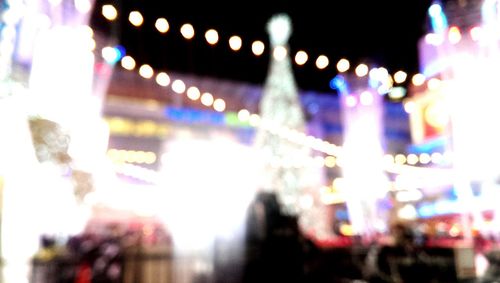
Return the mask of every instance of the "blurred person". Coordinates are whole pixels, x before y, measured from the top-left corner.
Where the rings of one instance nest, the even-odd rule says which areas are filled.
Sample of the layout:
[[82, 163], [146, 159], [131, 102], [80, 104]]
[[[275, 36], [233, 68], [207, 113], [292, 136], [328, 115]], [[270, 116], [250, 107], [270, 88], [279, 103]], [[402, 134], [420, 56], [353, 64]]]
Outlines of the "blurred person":
[[286, 282], [295, 283], [304, 282], [305, 253], [304, 248], [305, 241], [299, 228], [297, 216], [291, 215], [284, 215], [275, 193], [268, 192], [259, 192], [249, 207], [247, 217], [245, 264], [243, 271], [243, 283], [249, 283], [272, 282]]

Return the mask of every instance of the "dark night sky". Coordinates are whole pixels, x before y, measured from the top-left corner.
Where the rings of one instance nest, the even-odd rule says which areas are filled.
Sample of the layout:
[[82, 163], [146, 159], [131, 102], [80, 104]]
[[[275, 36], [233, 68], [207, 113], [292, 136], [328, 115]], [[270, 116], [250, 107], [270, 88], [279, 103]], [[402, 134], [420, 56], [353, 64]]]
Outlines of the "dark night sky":
[[[257, 58], [251, 53], [250, 42], [258, 39], [268, 43], [268, 37], [264, 27], [271, 16], [279, 12], [285, 12], [292, 18], [293, 33], [289, 43], [293, 55], [301, 48], [309, 53], [309, 62], [303, 66], [294, 65], [294, 70], [299, 87], [308, 90], [329, 91], [328, 83], [336, 74], [335, 63], [342, 57], [348, 58], [353, 66], [363, 62], [387, 67], [391, 73], [401, 69], [414, 73], [418, 71], [417, 40], [428, 31], [426, 12], [432, 0], [351, 0], [331, 1], [319, 0], [297, 1], [272, 0], [238, 1], [187, 1], [179, 3], [169, 1], [107, 0], [97, 2], [93, 25], [115, 37], [139, 63], [146, 63], [161, 69], [254, 83], [263, 83], [266, 75], [269, 59], [268, 54]], [[105, 3], [111, 3], [118, 7], [121, 17], [114, 23], [110, 24], [99, 18], [100, 6]], [[139, 10], [145, 17], [144, 25], [139, 28], [131, 26], [127, 20], [128, 13], [134, 9]], [[181, 25], [189, 22], [195, 27], [196, 35], [192, 41], [185, 40], [178, 31]], [[215, 46], [208, 45], [204, 38], [204, 32], [210, 28], [214, 28], [219, 32], [220, 42]], [[234, 34], [241, 36], [243, 40], [243, 48], [238, 52], [234, 52], [229, 49], [227, 39]], [[164, 17], [170, 22], [170, 31], [166, 34], [159, 34], [154, 27], [154, 22], [159, 17]], [[331, 64], [324, 70], [318, 70], [314, 65], [315, 58], [321, 54], [328, 55]]]

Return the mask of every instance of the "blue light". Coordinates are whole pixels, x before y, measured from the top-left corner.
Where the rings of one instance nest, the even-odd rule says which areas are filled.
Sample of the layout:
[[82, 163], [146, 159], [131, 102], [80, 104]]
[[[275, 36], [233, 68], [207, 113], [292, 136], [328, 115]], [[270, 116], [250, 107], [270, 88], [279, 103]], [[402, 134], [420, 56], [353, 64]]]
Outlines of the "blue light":
[[445, 32], [448, 27], [448, 24], [447, 19], [442, 8], [441, 4], [437, 2], [435, 2], [429, 7], [428, 12], [428, 13], [430, 17], [432, 29], [433, 29], [434, 33], [441, 34]]
[[123, 58], [126, 54], [126, 51], [124, 47], [122, 45], [119, 45], [115, 46], [115, 48], [119, 54], [119, 59], [120, 61], [122, 57]]
[[334, 90], [338, 90], [343, 94], [347, 94], [348, 92], [348, 88], [347, 83], [342, 75], [336, 75], [330, 82], [330, 88]]

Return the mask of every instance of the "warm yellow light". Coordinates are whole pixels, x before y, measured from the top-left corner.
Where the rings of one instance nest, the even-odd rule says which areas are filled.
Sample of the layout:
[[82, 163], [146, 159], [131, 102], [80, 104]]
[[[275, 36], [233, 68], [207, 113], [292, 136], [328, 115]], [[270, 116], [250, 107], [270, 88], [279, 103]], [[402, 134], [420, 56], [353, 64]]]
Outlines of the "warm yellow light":
[[406, 156], [402, 154], [397, 154], [394, 159], [395, 163], [401, 165], [406, 163]]
[[326, 167], [331, 168], [335, 167], [336, 163], [336, 157], [332, 156], [326, 156], [324, 160], [324, 163]]
[[412, 81], [413, 85], [418, 86], [424, 85], [426, 78], [423, 74], [417, 73], [419, 74], [415, 74], [412, 78]]
[[129, 13], [129, 18], [128, 18], [130, 23], [135, 26], [138, 27], [142, 25], [144, 20], [142, 14], [138, 11], [133, 11]]
[[401, 71], [397, 71], [394, 75], [394, 81], [399, 84], [404, 82], [405, 81], [407, 77], [407, 73], [403, 71], [399, 70]]
[[308, 58], [308, 56], [306, 52], [301, 50], [302, 51], [298, 51], [295, 56], [295, 61], [297, 65], [303, 65], [307, 62]]
[[146, 64], [143, 64], [139, 69], [139, 74], [144, 78], [149, 79], [153, 77], [154, 73], [152, 67]]
[[182, 35], [184, 38], [189, 40], [193, 38], [195, 34], [195, 33], [194, 29], [192, 25], [188, 23], [182, 25], [180, 30]]
[[274, 48], [273, 53], [274, 58], [278, 61], [284, 60], [287, 55], [287, 49], [283, 46], [278, 46]]
[[452, 27], [450, 27], [448, 34], [448, 40], [453, 44], [457, 44], [461, 39], [462, 38], [461, 33], [458, 27], [454, 26]]
[[188, 98], [192, 100], [196, 100], [200, 98], [201, 94], [198, 88], [194, 86], [187, 88], [187, 94]]
[[125, 69], [129, 70], [133, 70], [135, 68], [136, 64], [135, 60], [130, 56], [124, 56], [121, 60], [121, 66]]
[[242, 110], [238, 111], [238, 119], [243, 122], [244, 122], [248, 121], [250, 116], [250, 112], [246, 109], [240, 109]]
[[419, 159], [419, 157], [415, 154], [409, 154], [407, 157], [407, 163], [410, 165], [414, 165], [418, 163]]
[[211, 106], [213, 104], [214, 100], [214, 99], [211, 93], [206, 92], [201, 95], [201, 103], [206, 106]]
[[341, 72], [346, 72], [350, 67], [350, 63], [347, 59], [343, 58], [338, 61], [336, 66], [338, 71], [338, 72], [343, 73]]
[[230, 37], [229, 42], [230, 48], [235, 51], [241, 50], [240, 49], [242, 45], [242, 39], [238, 36], [235, 35]]
[[158, 84], [165, 87], [169, 85], [170, 83], [170, 78], [165, 72], [161, 72], [157, 74], [156, 79], [157, 84]]
[[213, 108], [218, 112], [223, 112], [225, 110], [226, 106], [226, 104], [224, 100], [219, 98], [217, 100], [216, 98], [214, 102], [213, 103]]
[[184, 92], [186, 88], [185, 84], [182, 80], [176, 79], [172, 84], [172, 90], [177, 93], [180, 94]]
[[155, 23], [155, 26], [157, 30], [161, 33], [167, 33], [170, 27], [168, 21], [164, 18], [158, 18]]
[[218, 32], [214, 29], [210, 29], [206, 31], [205, 36], [206, 41], [211, 45], [214, 45], [218, 43], [219, 37]]
[[113, 5], [109, 4], [105, 4], [107, 5], [103, 5], [101, 11], [102, 14], [107, 20], [112, 21], [116, 19], [118, 15], [118, 13], [116, 9]]
[[356, 67], [355, 72], [358, 77], [363, 77], [367, 75], [369, 71], [369, 69], [367, 65], [365, 64], [360, 64]]
[[316, 67], [321, 70], [326, 68], [329, 64], [329, 60], [327, 56], [323, 55], [319, 55], [316, 61]]
[[265, 49], [265, 46], [263, 42], [261, 41], [254, 41], [252, 44], [252, 52], [257, 56], [258, 56], [262, 55]]

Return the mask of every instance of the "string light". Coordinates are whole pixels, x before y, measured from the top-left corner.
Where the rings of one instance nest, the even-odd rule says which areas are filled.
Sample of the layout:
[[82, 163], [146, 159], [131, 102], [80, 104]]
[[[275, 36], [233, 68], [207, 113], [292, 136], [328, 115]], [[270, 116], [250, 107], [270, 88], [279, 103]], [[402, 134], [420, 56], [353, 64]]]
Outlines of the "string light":
[[[114, 20], [118, 15], [115, 7], [109, 4], [107, 4], [102, 6], [102, 13], [105, 18], [109, 20]], [[190, 40], [195, 36], [194, 28], [191, 24], [187, 23], [181, 26], [181, 33], [184, 38]], [[254, 55], [261, 56], [265, 50], [265, 45], [261, 40], [257, 40], [251, 43], [251, 49]], [[164, 18], [160, 18], [156, 20], [155, 26], [159, 32], [164, 33], [168, 31], [170, 27], [167, 20]], [[461, 37], [460, 30], [455, 27], [451, 27], [448, 31], [448, 38], [452, 43], [460, 41]], [[230, 48], [234, 51], [240, 50], [242, 46], [242, 39], [238, 36], [231, 36], [229, 40]], [[336, 65], [337, 71], [341, 73], [350, 69], [350, 62], [345, 58], [341, 58]], [[298, 65], [304, 65], [308, 60], [307, 52], [303, 50], [296, 53], [295, 63]], [[212, 45], [217, 43], [219, 39], [219, 36], [216, 30], [211, 29], [207, 31], [206, 36], [208, 36], [207, 42]], [[414, 74], [412, 77], [412, 85], [419, 86], [426, 82], [426, 77], [421, 74]], [[329, 64], [327, 63], [328, 58], [326, 55], [322, 55], [316, 61], [316, 67], [321, 70], [326, 68]], [[356, 69], [356, 75], [362, 77], [368, 74], [368, 69], [364, 67], [366, 64], [360, 64]], [[130, 21], [133, 25], [140, 26], [143, 20], [141, 14], [137, 11], [133, 11], [135, 20]], [[399, 74], [395, 78], [395, 83], [402, 83], [409, 75], [403, 71], [399, 71], [394, 75]], [[469, 32], [474, 33], [474, 38], [477, 38], [480, 33], [480, 28], [474, 28]], [[437, 34], [427, 34], [433, 36], [437, 36]], [[282, 54], [282, 49], [277, 53]], [[326, 56], [326, 61], [322, 56]], [[389, 91], [385, 91], [385, 93], [389, 93]]]
[[206, 41], [211, 45], [213, 45], [217, 44], [218, 40], [219, 40], [219, 36], [217, 31], [213, 29], [208, 29], [210, 30], [206, 31], [205, 36]]
[[[296, 132], [284, 128], [273, 131], [292, 142], [299, 143], [321, 152], [327, 154], [328, 160], [325, 159], [325, 166], [329, 167], [336, 166], [342, 166], [341, 160], [337, 158], [341, 155], [341, 147], [324, 140], [310, 136], [306, 136], [304, 133]], [[440, 153], [424, 154], [418, 155], [411, 153], [407, 155], [403, 154], [387, 155], [383, 158], [386, 164], [385, 170], [396, 173], [406, 169], [414, 168], [421, 169], [423, 168], [412, 166], [419, 163], [424, 165], [429, 163], [440, 164], [449, 163], [450, 158]], [[219, 112], [224, 112], [226, 109], [226, 104], [224, 100], [220, 98], [214, 98], [213, 95], [207, 92], [201, 94], [199, 89], [194, 86], [190, 86], [187, 91], [187, 96], [192, 100], [196, 100], [200, 98], [201, 103], [205, 106], [212, 107]], [[258, 114], [252, 113], [245, 109], [240, 109], [237, 114], [238, 119], [243, 122], [248, 122], [251, 126], [256, 127], [260, 125], [268, 126], [273, 124], [262, 120]], [[179, 94], [186, 92], [186, 85], [182, 80], [178, 79], [172, 83], [172, 89]], [[360, 94], [360, 103], [364, 104], [368, 104], [370, 99], [369, 96], [373, 99], [371, 93]], [[141, 69], [147, 69], [146, 73], [154, 74], [154, 70], [148, 65], [142, 65], [138, 72], [141, 74]], [[160, 77], [169, 75], [163, 72], [159, 72]], [[411, 105], [411, 101], [405, 104], [405, 109]], [[354, 99], [354, 104], [357, 104], [356, 97], [349, 96]], [[135, 60], [131, 56], [127, 61]], [[148, 78], [144, 74], [140, 76]], [[335, 157], [335, 162], [331, 159]], [[271, 130], [272, 126], [267, 128]]]
[[295, 56], [295, 61], [297, 65], [303, 65], [307, 62], [308, 58], [308, 56], [306, 52], [302, 50], [300, 51], [298, 51]]
[[169, 31], [170, 26], [168, 22], [165, 18], [158, 18], [155, 23], [155, 28], [161, 33], [165, 33]]
[[235, 51], [239, 51], [242, 46], [242, 39], [238, 36], [235, 35], [230, 37], [229, 42], [230, 48]]
[[188, 23], [182, 25], [180, 30], [182, 35], [184, 38], [189, 40], [193, 38], [195, 34], [195, 33], [194, 29], [192, 25]]
[[321, 70], [326, 68], [329, 64], [329, 60], [327, 56], [323, 55], [319, 55], [316, 61], [316, 67]]
[[131, 24], [137, 27], [141, 26], [142, 25], [144, 20], [142, 14], [138, 11], [132, 11], [131, 13], [130, 11], [129, 17], [128, 19]]
[[262, 55], [265, 49], [265, 46], [263, 42], [261, 41], [254, 41], [252, 44], [252, 51], [254, 54], [254, 55], [258, 56]]
[[113, 5], [109, 4], [106, 4], [102, 6], [101, 12], [104, 17], [108, 20], [110, 21], [114, 21], [117, 18], [118, 14], [118, 13], [116, 9]]

